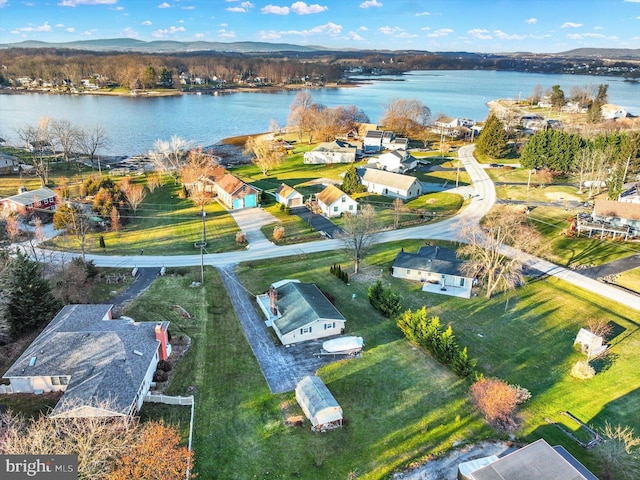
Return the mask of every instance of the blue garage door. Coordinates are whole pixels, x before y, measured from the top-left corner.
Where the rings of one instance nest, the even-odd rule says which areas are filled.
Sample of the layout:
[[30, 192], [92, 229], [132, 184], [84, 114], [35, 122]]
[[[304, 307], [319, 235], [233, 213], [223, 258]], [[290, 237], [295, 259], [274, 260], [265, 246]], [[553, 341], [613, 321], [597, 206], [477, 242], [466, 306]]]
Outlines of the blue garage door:
[[257, 206], [257, 195], [254, 194], [245, 196], [244, 201], [244, 205], [246, 208], [255, 207]]
[[233, 203], [233, 207], [234, 209], [238, 209], [243, 208], [243, 200], [240, 198], [236, 198], [238, 199], [234, 199]]

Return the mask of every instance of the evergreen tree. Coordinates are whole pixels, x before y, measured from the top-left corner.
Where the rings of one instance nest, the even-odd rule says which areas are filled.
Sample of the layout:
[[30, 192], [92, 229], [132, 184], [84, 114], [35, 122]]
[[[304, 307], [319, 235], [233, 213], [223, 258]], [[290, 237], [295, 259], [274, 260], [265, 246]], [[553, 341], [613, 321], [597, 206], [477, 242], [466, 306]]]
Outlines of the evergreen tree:
[[12, 274], [10, 299], [8, 311], [12, 334], [18, 335], [33, 329], [45, 322], [50, 321], [62, 306], [60, 301], [54, 297], [49, 282], [43, 278], [42, 273], [43, 269], [42, 265], [32, 260], [23, 253], [19, 252], [12, 262], [11, 267]]
[[485, 125], [478, 137], [476, 141], [476, 149], [480, 154], [484, 154], [496, 159], [505, 157], [509, 151], [509, 148], [507, 142], [507, 134], [503, 122], [498, 119], [495, 115], [491, 114], [485, 123]]
[[559, 110], [561, 107], [565, 105], [566, 101], [564, 91], [560, 87], [560, 85], [553, 85], [550, 95], [550, 100], [553, 107]]
[[365, 191], [366, 189], [361, 183], [361, 181], [357, 173], [355, 165], [351, 165], [346, 171], [344, 177], [343, 182], [341, 186], [341, 190], [348, 194], [351, 194]]

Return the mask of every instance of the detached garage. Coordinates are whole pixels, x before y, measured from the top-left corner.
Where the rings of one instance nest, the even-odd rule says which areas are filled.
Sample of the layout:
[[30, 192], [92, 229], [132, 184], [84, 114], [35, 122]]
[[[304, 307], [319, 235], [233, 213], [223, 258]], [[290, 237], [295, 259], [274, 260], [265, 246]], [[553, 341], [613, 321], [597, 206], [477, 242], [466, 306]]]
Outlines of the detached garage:
[[322, 380], [316, 376], [307, 376], [298, 383], [295, 390], [296, 399], [306, 416], [312, 422], [312, 431], [324, 431], [335, 428], [341, 427], [343, 423], [343, 413], [341, 408]]

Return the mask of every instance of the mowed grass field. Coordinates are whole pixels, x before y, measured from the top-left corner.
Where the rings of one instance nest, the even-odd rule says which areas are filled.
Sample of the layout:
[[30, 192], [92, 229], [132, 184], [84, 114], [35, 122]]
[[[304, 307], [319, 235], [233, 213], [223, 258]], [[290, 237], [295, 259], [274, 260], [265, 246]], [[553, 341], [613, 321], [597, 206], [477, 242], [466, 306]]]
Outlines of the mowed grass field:
[[[329, 274], [329, 267], [336, 262], [348, 269], [350, 265], [340, 251], [239, 265], [237, 271], [244, 287], [252, 294], [266, 290], [271, 282], [289, 277], [316, 284], [331, 296], [347, 320], [346, 333], [363, 336], [366, 345], [362, 357], [332, 363], [318, 372], [345, 411], [346, 426], [323, 434], [312, 433], [308, 421], [301, 426], [289, 426], [284, 422], [289, 415], [302, 415], [292, 393], [271, 395], [216, 271], [207, 270], [204, 289], [189, 288], [191, 281], [200, 277], [197, 268], [186, 275], [161, 277], [125, 313], [139, 320], [170, 320], [173, 336], [185, 334], [192, 338], [192, 345], [173, 373], [167, 394], [196, 395], [195, 445], [197, 470], [203, 478], [237, 479], [262, 478], [388, 478], [391, 473], [451, 448], [455, 442], [501, 437], [478, 416], [468, 399], [469, 381], [462, 380], [405, 340], [393, 321], [383, 318], [368, 305], [366, 289], [378, 278], [401, 294], [404, 307], [416, 309], [424, 305], [446, 325], [451, 324], [460, 344], [467, 346], [484, 375], [494, 375], [529, 389], [534, 397], [522, 408], [522, 427], [516, 437], [527, 442], [543, 436], [552, 444], [562, 444], [590, 467], [596, 468], [590, 454], [544, 420], [568, 411], [586, 423], [601, 428], [606, 421], [640, 430], [640, 377], [636, 356], [640, 343], [636, 313], [553, 279], [539, 280], [508, 294], [501, 294], [489, 300], [480, 295], [468, 300], [421, 293], [420, 285], [390, 277], [389, 268], [400, 247], [414, 252], [423, 242], [411, 241], [376, 246], [348, 286]], [[599, 372], [592, 380], [578, 381], [569, 376], [570, 367], [583, 356], [572, 347], [576, 334], [589, 318], [604, 318], [616, 326], [609, 360], [597, 365]], [[182, 319], [170, 307], [178, 303], [192, 313], [193, 319]]]

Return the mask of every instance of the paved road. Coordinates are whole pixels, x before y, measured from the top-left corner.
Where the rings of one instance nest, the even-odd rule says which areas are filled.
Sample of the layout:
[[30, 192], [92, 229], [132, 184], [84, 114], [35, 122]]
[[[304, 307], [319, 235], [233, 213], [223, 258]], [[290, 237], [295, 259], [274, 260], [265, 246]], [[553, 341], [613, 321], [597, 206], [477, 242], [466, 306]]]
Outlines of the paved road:
[[[482, 166], [473, 157], [474, 145], [462, 147], [459, 151], [459, 156], [472, 181], [473, 191], [471, 202], [459, 215], [440, 222], [405, 229], [386, 232], [378, 234], [375, 239], [375, 243], [381, 243], [406, 239], [435, 239], [461, 241], [459, 233], [462, 225], [477, 222], [489, 211], [496, 201], [496, 194], [494, 185]], [[216, 254], [208, 254], [204, 256], [204, 263], [215, 267], [234, 265], [241, 262], [261, 260], [267, 258], [276, 258], [334, 250], [344, 247], [339, 240], [332, 239], [301, 244], [284, 246], [262, 245], [239, 252], [231, 252]], [[552, 275], [597, 294], [618, 302], [632, 309], [640, 311], [640, 297], [589, 278], [576, 272], [531, 256], [528, 265], [548, 275]], [[129, 265], [141, 267], [178, 266], [193, 266], [200, 265], [200, 255], [187, 255], [167, 257], [157, 256], [114, 257], [97, 255], [86, 255], [87, 260], [93, 260], [96, 265], [107, 267]]]

